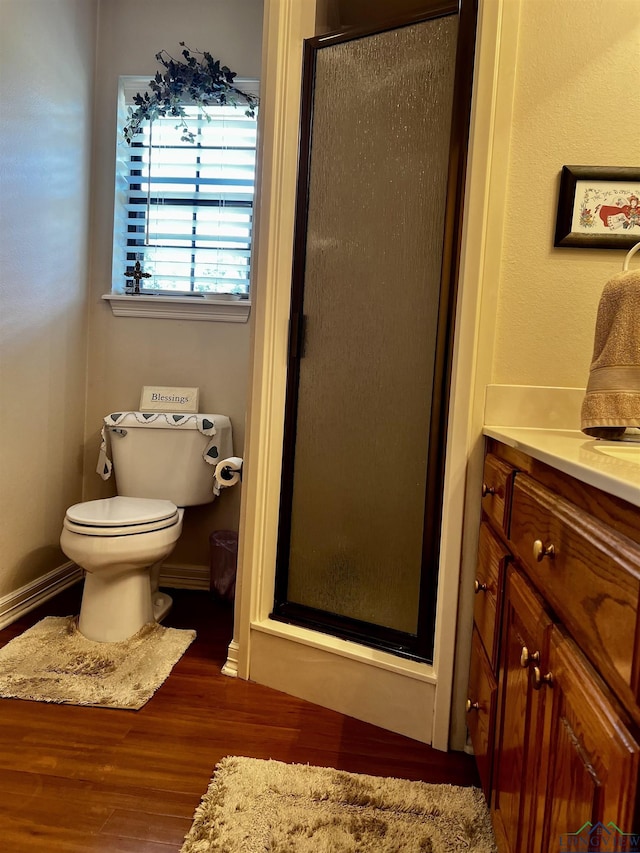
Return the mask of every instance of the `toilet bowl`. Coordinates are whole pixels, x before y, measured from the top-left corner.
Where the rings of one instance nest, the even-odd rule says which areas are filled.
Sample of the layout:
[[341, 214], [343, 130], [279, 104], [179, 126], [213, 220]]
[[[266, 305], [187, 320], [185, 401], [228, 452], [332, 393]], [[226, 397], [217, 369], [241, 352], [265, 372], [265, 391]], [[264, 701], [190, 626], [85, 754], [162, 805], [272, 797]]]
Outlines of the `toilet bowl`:
[[184, 508], [211, 503], [220, 492], [213, 475], [217, 460], [233, 455], [231, 421], [224, 415], [151, 412], [118, 412], [104, 416], [97, 472], [105, 480], [115, 473], [117, 496], [72, 505], [66, 512], [60, 539], [62, 551], [86, 572], [78, 628], [88, 639], [101, 642], [119, 642], [135, 634], [147, 623], [161, 620], [171, 606], [171, 597], [158, 589], [161, 564], [172, 551], [181, 534]]
[[151, 574], [155, 572], [155, 585], [159, 567], [173, 549], [182, 531], [183, 511], [169, 501], [119, 496], [75, 505], [67, 510], [60, 539], [61, 549], [86, 572], [78, 626], [80, 632], [89, 639], [101, 642], [116, 642], [124, 640], [136, 633], [147, 623], [160, 620], [170, 605], [169, 597], [153, 589]]

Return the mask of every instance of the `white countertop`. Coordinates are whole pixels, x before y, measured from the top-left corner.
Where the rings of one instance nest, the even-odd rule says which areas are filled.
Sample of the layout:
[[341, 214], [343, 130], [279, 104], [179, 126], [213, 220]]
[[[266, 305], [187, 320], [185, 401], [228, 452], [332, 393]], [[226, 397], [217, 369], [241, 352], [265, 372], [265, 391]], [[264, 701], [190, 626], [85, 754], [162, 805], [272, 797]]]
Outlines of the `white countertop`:
[[624, 441], [608, 441], [591, 439], [578, 430], [574, 430], [486, 425], [483, 430], [485, 435], [519, 450], [540, 461], [548, 464], [582, 482], [586, 483], [640, 507], [640, 444]]

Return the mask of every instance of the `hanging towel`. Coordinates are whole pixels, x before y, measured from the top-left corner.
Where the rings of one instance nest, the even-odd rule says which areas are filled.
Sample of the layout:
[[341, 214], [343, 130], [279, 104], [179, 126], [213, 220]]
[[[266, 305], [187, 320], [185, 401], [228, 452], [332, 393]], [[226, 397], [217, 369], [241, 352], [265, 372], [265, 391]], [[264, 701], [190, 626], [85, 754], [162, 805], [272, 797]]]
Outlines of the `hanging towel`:
[[599, 304], [596, 323], [593, 354], [588, 383], [581, 413], [581, 430], [589, 436], [606, 439], [620, 439], [628, 428], [640, 427], [640, 269], [615, 274], [605, 285]]
[[[96, 470], [103, 480], [110, 479], [113, 467], [111, 456], [111, 431], [114, 427], [125, 429], [142, 427], [160, 429], [174, 428], [179, 429], [196, 429], [201, 433], [210, 438], [203, 451], [203, 460], [214, 467], [219, 461], [232, 453], [232, 431], [230, 419], [225, 415], [130, 412], [116, 412], [104, 417], [101, 432], [101, 441], [98, 462]], [[218, 484], [214, 477], [213, 490], [215, 495], [219, 495], [220, 491]]]

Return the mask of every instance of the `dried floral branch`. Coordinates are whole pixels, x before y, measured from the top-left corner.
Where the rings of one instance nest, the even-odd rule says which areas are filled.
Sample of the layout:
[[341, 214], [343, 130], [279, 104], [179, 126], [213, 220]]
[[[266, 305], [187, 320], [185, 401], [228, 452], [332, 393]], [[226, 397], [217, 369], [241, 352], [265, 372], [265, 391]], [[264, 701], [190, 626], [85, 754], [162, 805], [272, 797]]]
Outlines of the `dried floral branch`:
[[182, 128], [182, 140], [193, 143], [196, 138], [188, 126], [185, 105], [196, 104], [203, 108], [206, 116], [206, 107], [219, 105], [246, 106], [245, 114], [253, 119], [259, 100], [256, 95], [242, 91], [234, 85], [235, 72], [224, 66], [208, 52], [192, 51], [181, 41], [183, 61], [174, 59], [165, 49], [156, 54], [156, 58], [165, 70], [157, 72], [149, 84], [150, 91], [136, 94], [133, 100], [136, 106], [128, 108], [128, 119], [123, 131], [126, 142], [131, 143], [143, 121], [160, 117], [173, 116], [180, 120], [175, 127]]

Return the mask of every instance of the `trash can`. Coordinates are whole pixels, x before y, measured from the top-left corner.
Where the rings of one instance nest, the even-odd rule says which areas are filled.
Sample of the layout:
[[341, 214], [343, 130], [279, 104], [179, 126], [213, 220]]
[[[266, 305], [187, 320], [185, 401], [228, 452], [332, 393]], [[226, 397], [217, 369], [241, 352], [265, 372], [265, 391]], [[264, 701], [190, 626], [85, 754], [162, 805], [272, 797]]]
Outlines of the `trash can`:
[[233, 601], [235, 597], [236, 576], [237, 570], [238, 535], [236, 531], [226, 530], [219, 530], [211, 533], [209, 538], [210, 550], [210, 577], [211, 589], [217, 598], [227, 601]]

